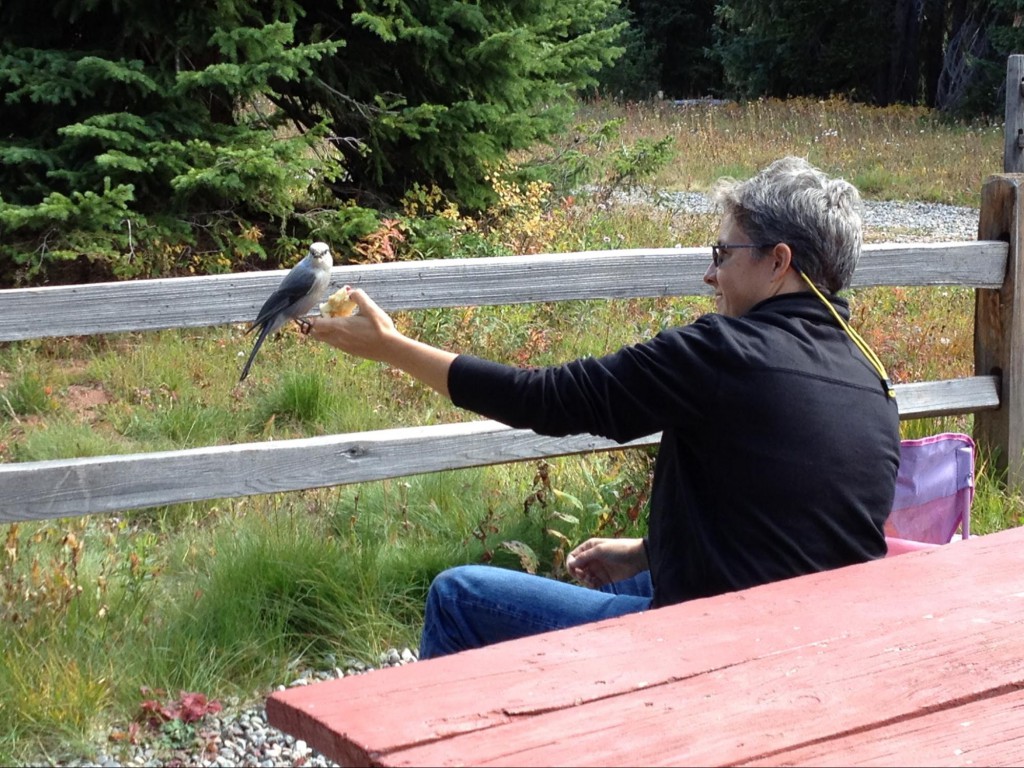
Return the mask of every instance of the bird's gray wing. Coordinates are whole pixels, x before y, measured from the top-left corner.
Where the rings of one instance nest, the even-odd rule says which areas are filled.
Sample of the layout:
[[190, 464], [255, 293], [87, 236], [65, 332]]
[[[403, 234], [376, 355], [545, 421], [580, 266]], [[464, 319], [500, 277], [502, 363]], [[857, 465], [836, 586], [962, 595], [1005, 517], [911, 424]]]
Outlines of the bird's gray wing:
[[305, 298], [316, 285], [316, 272], [310, 268], [295, 268], [286, 275], [278, 288], [264, 303], [253, 324], [258, 325], [267, 321], [282, 312], [288, 313], [289, 309]]

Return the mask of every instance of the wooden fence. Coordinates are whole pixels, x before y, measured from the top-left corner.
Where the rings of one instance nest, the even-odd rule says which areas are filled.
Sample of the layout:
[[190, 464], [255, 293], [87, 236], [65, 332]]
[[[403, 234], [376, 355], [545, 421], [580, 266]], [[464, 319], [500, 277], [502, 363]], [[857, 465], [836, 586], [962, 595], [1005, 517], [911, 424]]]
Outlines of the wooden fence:
[[[459, 423], [137, 454], [0, 464], [0, 522], [47, 519], [204, 500], [298, 490], [624, 447], [594, 436], [547, 437], [484, 420]], [[901, 419], [974, 412], [974, 439], [1014, 489], [1024, 489], [1024, 310], [1020, 294], [1024, 175], [992, 176], [983, 187], [978, 241], [923, 244], [890, 243], [865, 246], [852, 286], [967, 286], [975, 289], [975, 375], [962, 379], [906, 383], [895, 386]], [[626, 250], [335, 267], [330, 290], [349, 284], [365, 288], [387, 311], [592, 299], [706, 295], [702, 278], [709, 259], [708, 248]], [[9, 290], [0, 291], [0, 341], [207, 326], [250, 321], [284, 274], [271, 272]], [[1011, 57], [1007, 83], [1014, 77], [1016, 101], [1007, 96], [1008, 136], [1024, 122], [1019, 105], [1024, 73], [1024, 57]], [[1021, 153], [1022, 142], [1008, 142], [1004, 162], [1010, 167]], [[626, 444], [630, 447], [657, 444], [658, 434]]]

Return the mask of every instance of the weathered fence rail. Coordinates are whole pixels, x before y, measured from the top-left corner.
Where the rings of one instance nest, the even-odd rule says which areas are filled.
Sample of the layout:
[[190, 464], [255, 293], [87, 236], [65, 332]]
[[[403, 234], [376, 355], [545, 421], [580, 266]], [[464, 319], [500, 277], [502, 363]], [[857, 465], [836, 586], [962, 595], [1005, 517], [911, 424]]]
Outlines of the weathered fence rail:
[[[620, 448], [619, 444], [592, 436], [550, 438], [485, 420], [280, 441], [249, 443], [173, 451], [19, 463], [0, 465], [0, 522], [46, 519], [220, 498], [289, 491], [406, 476], [421, 473]], [[971, 413], [976, 443], [1013, 489], [1024, 489], [1024, 310], [1021, 251], [1024, 234], [1024, 175], [1006, 174], [990, 178], [984, 185], [977, 241], [920, 244], [890, 243], [866, 246], [852, 286], [962, 286], [975, 289], [974, 375], [963, 379], [906, 383], [895, 386], [901, 419]], [[332, 272], [331, 291], [347, 283], [366, 289], [388, 311], [441, 307], [698, 295], [707, 293], [702, 280], [708, 258], [706, 248], [624, 250], [336, 267]], [[0, 343], [39, 338], [210, 326], [250, 321], [284, 273], [268, 272], [0, 291]], [[1018, 54], [1008, 58], [1004, 171], [1024, 169], [1024, 58]], [[657, 434], [630, 443], [625, 447], [657, 444]]]
[[[476, 306], [572, 300], [701, 295], [708, 291], [702, 280], [708, 261], [707, 249], [682, 248], [678, 249], [645, 249], [409, 262], [338, 267], [332, 269], [332, 290], [345, 284], [362, 287], [389, 311], [472, 305]], [[0, 291], [0, 341], [207, 326], [251, 321], [267, 296], [275, 289], [286, 271], [265, 272], [19, 289]], [[855, 276], [854, 287], [893, 285], [958, 285], [979, 288], [1000, 288], [1004, 280], [1007, 247], [1005, 242], [961, 242], [908, 245], [886, 244], [867, 246]]]
[[[297, 490], [622, 447], [618, 443], [590, 436], [551, 438], [485, 421], [148, 453], [19, 463], [0, 466], [0, 521], [45, 519], [201, 500]], [[991, 414], [990, 444], [1013, 456], [1010, 439], [1019, 440], [1019, 415], [1007, 414], [1007, 356], [1014, 356], [1013, 333], [1019, 333], [1019, 311], [1009, 275], [1017, 270], [1015, 217], [1019, 217], [1019, 181], [1011, 176], [990, 180], [982, 226], [991, 239], [955, 243], [867, 245], [855, 279], [855, 287], [890, 285], [970, 286], [977, 291], [976, 356], [983, 363], [970, 378], [901, 384], [896, 387], [901, 419], [974, 412], [980, 425]], [[364, 287], [388, 310], [449, 306], [706, 294], [702, 278], [708, 257], [705, 249], [687, 248], [596, 252], [339, 267], [332, 271], [332, 289], [346, 283]], [[0, 291], [0, 340], [214, 325], [249, 320], [280, 279], [281, 272]], [[630, 443], [635, 446], [656, 444], [655, 435]]]

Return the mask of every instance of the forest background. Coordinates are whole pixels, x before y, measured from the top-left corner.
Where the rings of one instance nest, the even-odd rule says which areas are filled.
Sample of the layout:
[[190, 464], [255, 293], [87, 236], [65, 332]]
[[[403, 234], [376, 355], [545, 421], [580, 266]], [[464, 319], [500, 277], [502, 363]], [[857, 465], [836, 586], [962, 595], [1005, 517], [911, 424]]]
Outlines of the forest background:
[[[48, 5], [6, 0], [0, 6], [0, 288], [286, 268], [316, 239], [329, 241], [339, 263], [704, 244], [717, 232], [714, 218], [659, 204], [665, 191], [702, 191], [720, 175], [747, 176], [781, 154], [799, 154], [855, 183], [867, 197], [977, 206], [983, 176], [1001, 171], [1005, 55], [1024, 49], [1018, 2], [910, 0], [618, 3], [613, 0], [274, 2], [157, 3], [75, 0]], [[145, 740], [170, 750], [202, 736], [196, 725], [211, 701], [246, 705], [306, 667], [322, 668], [416, 644], [425, 590], [435, 572], [459, 562], [488, 562], [564, 578], [564, 552], [588, 535], [641, 535], [652, 453], [630, 451], [287, 494], [183, 505], [7, 527], [0, 579], [0, 763], [38, 763]], [[249, 351], [238, 327], [0, 344], [0, 461], [29, 461], [299, 437], [462, 418], [425, 389], [378, 365], [347, 361], [285, 333], [265, 348], [253, 377], [236, 387], [239, 357]], [[447, 347], [523, 364], [543, 364], [609, 350], [711, 310], [698, 298], [439, 310], [396, 316], [403, 330]], [[943, 289], [857, 291], [854, 319], [899, 382], [970, 375], [972, 291]], [[977, 534], [1021, 524], [1024, 504], [991, 477], [981, 456], [973, 522]], [[969, 416], [903, 423], [905, 436], [972, 428]], [[927, 231], [893, 231], [871, 237], [928, 238]], [[149, 729], [156, 712], [178, 713]]]
[[[464, 2], [441, 0], [221, 0], [212, 3], [152, 4], [106, 0], [60, 0], [43, 9], [28, 0], [5, 0], [0, 10], [0, 286], [233, 271], [289, 265], [303, 243], [324, 239], [343, 255], [401, 210], [403, 200], [435, 189], [467, 213], [484, 210], [497, 199], [489, 178], [512, 153], [566, 133], [575, 101], [582, 98], [644, 99], [838, 97], [865, 104], [925, 106], [956, 120], [999, 114], [1007, 53], [1024, 49], [1021, 3], [1016, 0], [779, 0], [672, 0], [551, 0]], [[552, 167], [561, 157], [540, 157], [511, 171], [510, 182], [541, 180], [580, 184], [584, 168]]]

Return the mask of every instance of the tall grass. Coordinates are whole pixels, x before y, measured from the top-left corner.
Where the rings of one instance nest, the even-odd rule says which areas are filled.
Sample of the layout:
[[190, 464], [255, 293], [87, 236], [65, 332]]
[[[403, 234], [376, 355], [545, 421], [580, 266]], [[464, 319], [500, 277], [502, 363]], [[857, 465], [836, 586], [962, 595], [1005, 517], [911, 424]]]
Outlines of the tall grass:
[[654, 178], [653, 186], [672, 189], [703, 189], [720, 176], [746, 178], [780, 156], [792, 154], [804, 156], [827, 172], [841, 175], [857, 185], [865, 195], [876, 199], [925, 201], [978, 206], [983, 177], [1002, 171], [1003, 134], [1001, 123], [951, 123], [935, 113], [919, 107], [895, 106], [882, 109], [835, 99], [758, 100], [749, 102], [720, 104], [647, 102], [621, 107], [609, 102], [596, 102], [579, 111], [581, 132], [610, 120], [623, 119], [622, 135], [626, 140], [674, 138], [675, 159]]
[[[594, 533], [640, 535], [652, 457], [645, 450], [451, 472], [291, 494], [177, 505], [104, 516], [8, 526], [0, 574], [3, 658], [0, 664], [0, 762], [17, 763], [84, 752], [114, 729], [122, 733], [139, 712], [146, 690], [199, 691], [227, 702], [256, 700], [304, 665], [329, 666], [354, 658], [373, 663], [388, 646], [416, 645], [424, 594], [434, 574], [455, 563], [487, 562], [560, 576], [567, 548]], [[251, 341], [238, 327], [34, 341], [0, 346], [0, 461], [19, 461], [197, 446], [434, 423], [465, 417], [430, 390], [378, 364], [348, 359], [289, 331], [265, 344], [247, 382], [236, 382]], [[833, 100], [706, 106], [586, 104], [579, 109], [579, 129], [566, 144], [598, 180], [624, 144], [673, 138], [676, 158], [655, 175], [633, 180], [668, 189], [703, 189], [720, 175], [746, 176], [782, 154], [797, 153], [860, 184], [868, 196], [976, 205], [983, 176], [998, 171], [1003, 139], [997, 128], [946, 124], [920, 109], [877, 110]], [[605, 351], [646, 338], [665, 326], [689, 322], [712, 307], [706, 297], [435, 310], [397, 315], [400, 328], [431, 343], [515, 363], [540, 365]], [[571, 198], [554, 187], [525, 190], [508, 189], [504, 213], [480, 224], [474, 243], [496, 252], [545, 251], [708, 243], [718, 228], [712, 217], [621, 203], [599, 193]], [[871, 289], [853, 295], [854, 321], [899, 381], [969, 375], [972, 362], [972, 293], [966, 289]], [[1021, 523], [1024, 506], [994, 483], [981, 456], [973, 520], [977, 534]], [[971, 428], [970, 416], [903, 423], [905, 436]], [[567, 148], [543, 147], [517, 161], [548, 163]], [[592, 130], [612, 118], [619, 122], [616, 132]]]

